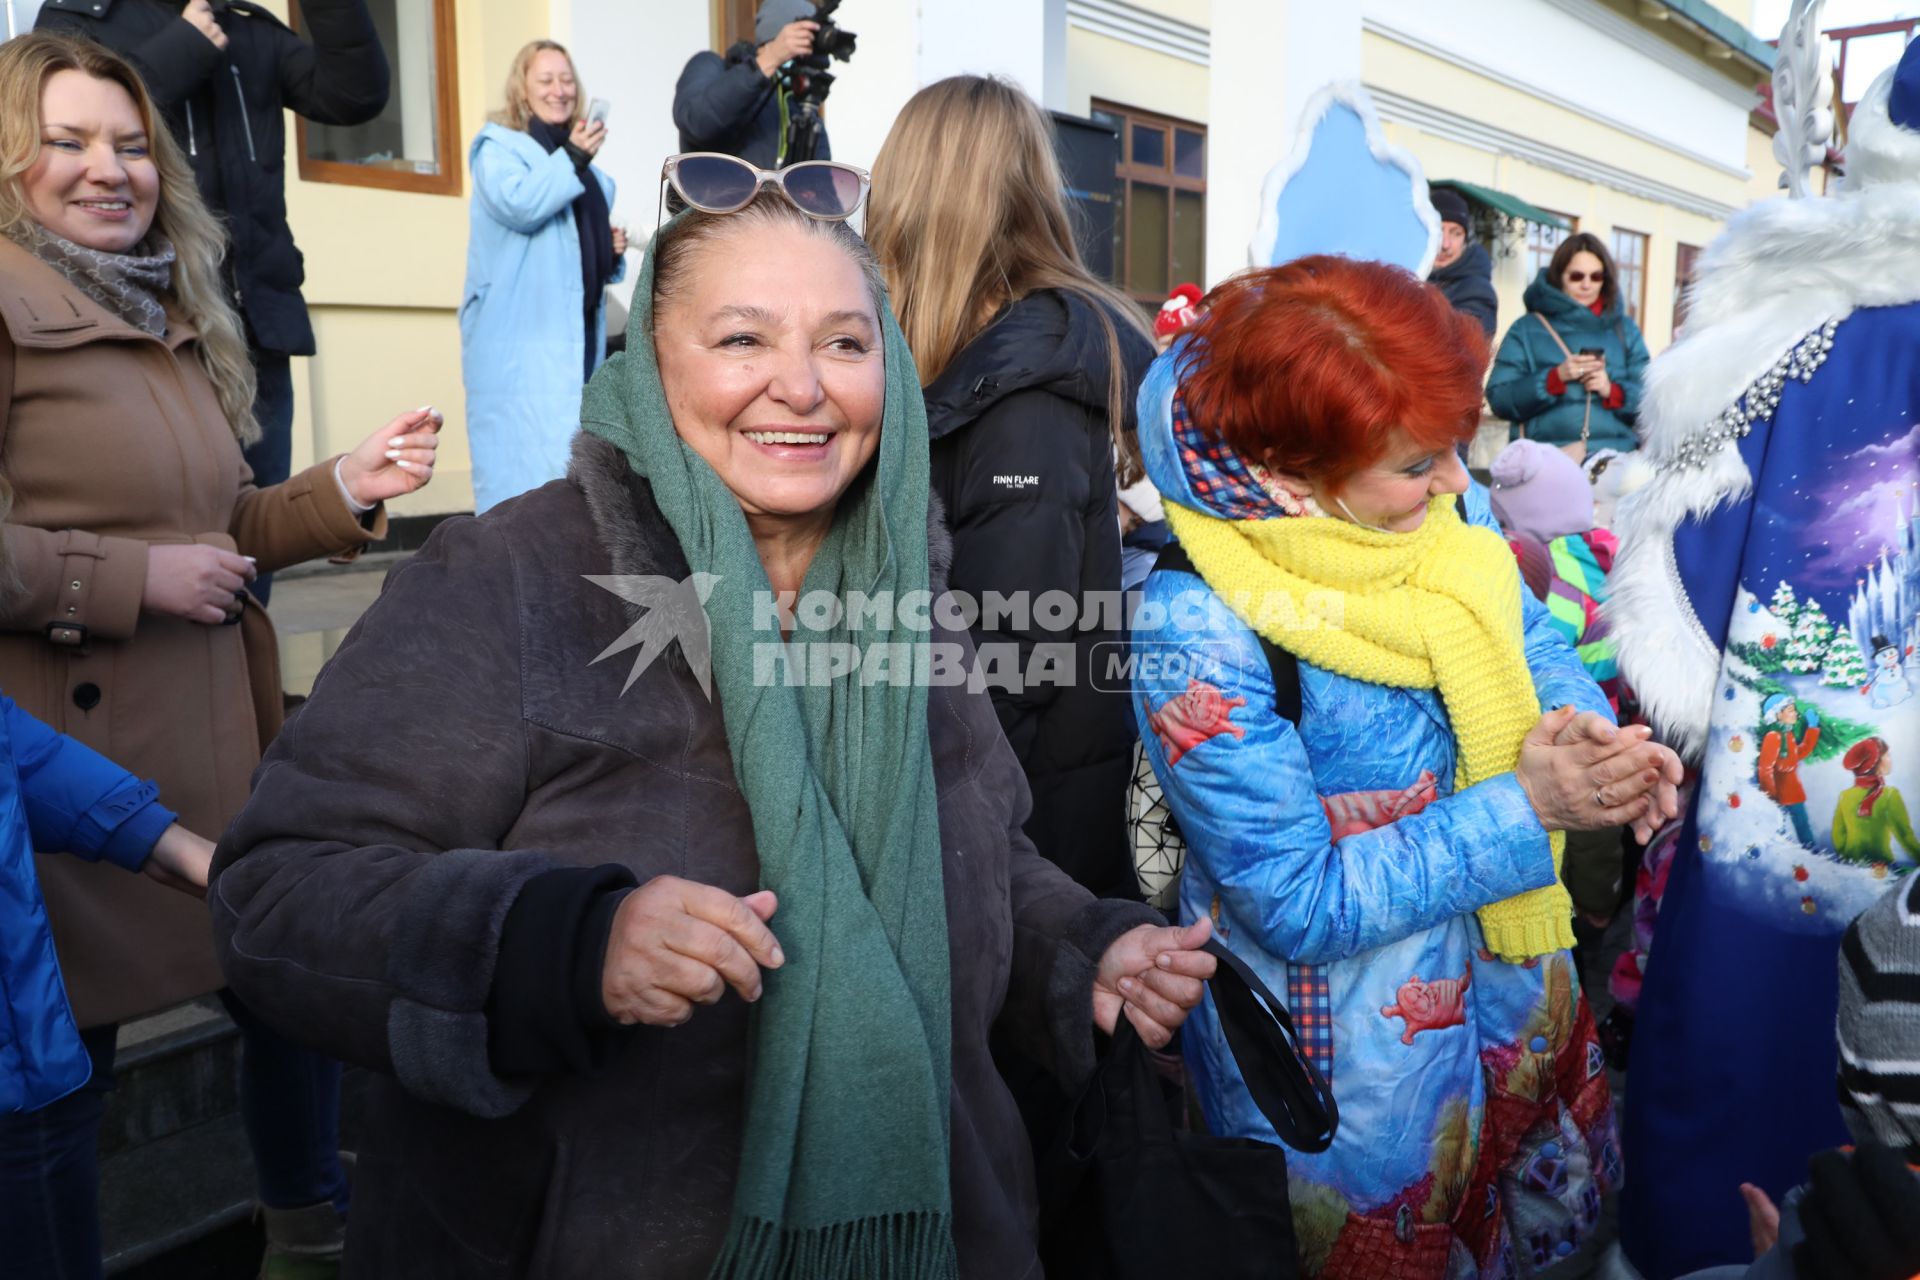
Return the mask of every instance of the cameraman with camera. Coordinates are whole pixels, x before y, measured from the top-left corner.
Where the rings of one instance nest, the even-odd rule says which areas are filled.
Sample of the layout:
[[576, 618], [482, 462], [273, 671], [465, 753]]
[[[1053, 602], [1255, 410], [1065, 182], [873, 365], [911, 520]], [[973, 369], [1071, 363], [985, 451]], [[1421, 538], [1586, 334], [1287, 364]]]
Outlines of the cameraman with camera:
[[[836, 5], [817, 5], [809, 0], [764, 0], [758, 11], [754, 42], [740, 41], [722, 56], [705, 50], [691, 57], [677, 83], [672, 112], [682, 151], [709, 151], [735, 155], [764, 170], [801, 160], [832, 158], [824, 126], [817, 123], [817, 100], [825, 95], [825, 83], [806, 93], [808, 79], [833, 79], [823, 69], [807, 70], [809, 63], [825, 64], [826, 57], [814, 57], [817, 40], [822, 54], [833, 52], [844, 60], [852, 45], [851, 33], [838, 32], [827, 18], [824, 38], [822, 20]], [[846, 53], [826, 47], [833, 40], [843, 40]]]

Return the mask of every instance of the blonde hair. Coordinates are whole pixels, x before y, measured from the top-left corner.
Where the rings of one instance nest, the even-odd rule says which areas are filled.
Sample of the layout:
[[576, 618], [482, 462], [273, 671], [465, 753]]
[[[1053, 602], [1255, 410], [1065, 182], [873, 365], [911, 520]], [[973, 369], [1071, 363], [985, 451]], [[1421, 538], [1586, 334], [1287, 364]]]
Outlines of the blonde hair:
[[504, 108], [489, 115], [489, 120], [515, 131], [525, 132], [534, 115], [526, 89], [526, 79], [533, 60], [542, 52], [557, 52], [566, 59], [575, 83], [575, 98], [568, 124], [569, 129], [584, 118], [586, 97], [575, 63], [566, 47], [551, 39], [536, 39], [524, 45], [516, 54], [511, 65], [506, 83]]
[[231, 303], [222, 270], [227, 244], [225, 229], [203, 202], [187, 160], [160, 118], [139, 75], [124, 59], [94, 43], [36, 32], [0, 43], [0, 235], [33, 220], [26, 203], [24, 176], [40, 156], [41, 101], [47, 82], [59, 71], [74, 71], [121, 86], [132, 99], [148, 136], [148, 146], [159, 176], [158, 204], [151, 227], [171, 240], [177, 256], [172, 272], [171, 301], [198, 333], [194, 352], [215, 389], [223, 414], [237, 439], [250, 444], [260, 436], [253, 414], [256, 378], [243, 328]]
[[964, 75], [941, 80], [919, 91], [902, 109], [874, 161], [866, 234], [885, 272], [894, 306], [924, 384], [930, 384], [1005, 306], [1041, 289], [1077, 294], [1089, 304], [1105, 334], [1109, 366], [1108, 417], [1123, 486], [1141, 476], [1137, 446], [1128, 427], [1130, 389], [1117, 325], [1126, 324], [1150, 342], [1150, 333], [1134, 302], [1087, 270], [1074, 243], [1050, 123], [1036, 103], [1006, 79]]

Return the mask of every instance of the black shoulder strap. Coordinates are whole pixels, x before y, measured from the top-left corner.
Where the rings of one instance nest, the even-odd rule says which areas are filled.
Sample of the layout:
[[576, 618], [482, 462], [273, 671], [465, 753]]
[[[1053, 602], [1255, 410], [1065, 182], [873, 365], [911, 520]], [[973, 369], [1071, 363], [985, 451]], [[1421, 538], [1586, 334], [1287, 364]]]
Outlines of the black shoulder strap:
[[[1297, 657], [1265, 636], [1256, 633], [1269, 665], [1275, 687], [1275, 710], [1282, 719], [1298, 727], [1301, 714], [1302, 698]], [[1170, 541], [1159, 552], [1154, 565], [1154, 571], [1166, 570], [1202, 577], [1178, 541]]]

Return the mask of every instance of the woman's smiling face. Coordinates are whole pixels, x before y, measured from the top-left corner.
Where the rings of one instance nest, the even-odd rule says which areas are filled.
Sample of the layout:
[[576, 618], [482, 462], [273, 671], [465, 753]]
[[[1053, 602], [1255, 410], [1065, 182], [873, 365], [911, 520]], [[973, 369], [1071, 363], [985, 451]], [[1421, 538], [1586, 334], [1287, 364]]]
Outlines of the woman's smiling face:
[[150, 153], [148, 135], [135, 101], [122, 85], [75, 70], [62, 70], [49, 77], [42, 92], [40, 144], [36, 158], [20, 179], [28, 215], [47, 230], [92, 250], [127, 254], [146, 237], [154, 219], [161, 185], [158, 170]]
[[1429, 502], [1434, 496], [1463, 493], [1469, 485], [1466, 469], [1451, 446], [1435, 451], [1421, 446], [1400, 429], [1393, 430], [1384, 458], [1330, 490], [1315, 485], [1315, 497], [1321, 507], [1331, 516], [1389, 532], [1411, 532], [1419, 529], [1426, 516]]
[[656, 314], [654, 343], [663, 385], [677, 433], [721, 477], [754, 523], [815, 521], [831, 510], [877, 451], [885, 402], [885, 367], [880, 323], [868, 278], [849, 253], [804, 226], [748, 222], [693, 249], [685, 271]]

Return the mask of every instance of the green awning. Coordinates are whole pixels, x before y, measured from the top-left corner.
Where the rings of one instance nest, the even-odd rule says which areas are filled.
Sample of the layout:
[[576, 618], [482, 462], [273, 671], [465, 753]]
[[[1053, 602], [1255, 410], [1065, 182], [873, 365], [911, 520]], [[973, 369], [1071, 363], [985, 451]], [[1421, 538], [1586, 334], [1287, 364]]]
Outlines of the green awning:
[[1530, 204], [1512, 195], [1459, 180], [1443, 179], [1430, 181], [1429, 186], [1453, 189], [1471, 201], [1485, 205], [1505, 215], [1541, 225], [1567, 230], [1572, 226], [1566, 219]]

